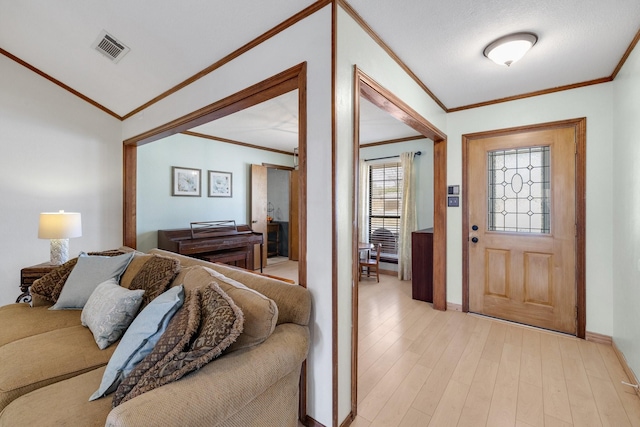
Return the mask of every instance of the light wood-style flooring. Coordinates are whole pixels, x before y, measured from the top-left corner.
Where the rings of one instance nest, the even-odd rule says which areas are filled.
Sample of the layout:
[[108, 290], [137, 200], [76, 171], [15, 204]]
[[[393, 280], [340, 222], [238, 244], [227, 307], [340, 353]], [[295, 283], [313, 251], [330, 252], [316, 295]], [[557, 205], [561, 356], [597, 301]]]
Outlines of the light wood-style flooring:
[[[434, 311], [429, 304], [411, 299], [411, 283], [386, 275], [381, 275], [381, 281], [363, 278], [359, 286], [358, 414], [351, 427], [447, 427], [486, 426], [491, 427], [640, 426], [640, 400], [631, 388], [620, 383], [629, 381], [611, 346], [589, 342], [569, 336], [454, 311]], [[265, 273], [297, 280], [297, 262], [287, 261], [267, 267]]]
[[631, 388], [620, 383], [628, 380], [611, 346], [598, 344], [559, 334], [453, 311], [434, 311], [429, 304], [411, 299], [411, 284], [389, 276], [381, 276], [381, 282], [363, 279], [359, 286], [358, 413], [352, 427], [409, 426], [491, 426], [511, 426], [524, 427], [549, 426], [640, 426], [640, 400]]

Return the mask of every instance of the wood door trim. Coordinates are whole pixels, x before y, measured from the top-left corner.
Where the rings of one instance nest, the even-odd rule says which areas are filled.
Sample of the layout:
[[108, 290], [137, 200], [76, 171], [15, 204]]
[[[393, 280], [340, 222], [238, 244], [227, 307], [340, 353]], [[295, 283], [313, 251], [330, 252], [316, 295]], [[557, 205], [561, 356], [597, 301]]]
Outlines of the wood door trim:
[[394, 139], [380, 141], [363, 144], [360, 145], [360, 148], [366, 148], [384, 145], [410, 141], [417, 140], [425, 139], [424, 135], [415, 135], [417, 136], [412, 136]]
[[[446, 212], [447, 188], [446, 184], [447, 154], [447, 136], [427, 120], [392, 93], [354, 66], [354, 85], [353, 168], [354, 196], [352, 202], [353, 221], [354, 225], [352, 232], [352, 259], [357, 261], [358, 257], [357, 241], [358, 209], [357, 195], [359, 191], [359, 180], [357, 172], [359, 168], [359, 137], [360, 95], [401, 121], [434, 141], [434, 213], [433, 308], [442, 311], [447, 310], [446, 293]], [[352, 416], [357, 415], [358, 321], [358, 265], [355, 261], [352, 266], [352, 279], [355, 284], [352, 288], [352, 335], [351, 380]]]
[[137, 145], [124, 145], [123, 148], [123, 237], [123, 244], [132, 248], [137, 248]]
[[374, 80], [359, 69], [358, 74], [359, 94], [372, 103], [388, 113], [392, 116], [420, 133], [424, 136], [431, 139], [436, 143], [446, 139], [446, 135], [394, 94], [380, 85]]
[[226, 116], [250, 107], [272, 98], [282, 95], [299, 87], [298, 77], [304, 67], [306, 70], [306, 63], [301, 63], [291, 68], [204, 107], [145, 132], [125, 140], [123, 144], [128, 145], [132, 144], [141, 145], [179, 133], [200, 125]]
[[[576, 157], [575, 185], [576, 195], [576, 257], [575, 261], [576, 277], [576, 300], [577, 312], [576, 337], [585, 339], [586, 327], [586, 117], [545, 123], [468, 134], [462, 135], [462, 180], [464, 189], [469, 188], [468, 166], [469, 160], [468, 150], [471, 143], [477, 139], [534, 131], [573, 127], [575, 131]], [[469, 255], [468, 238], [470, 231], [469, 223], [468, 192], [463, 190], [462, 195], [462, 245], [463, 251], [462, 262], [462, 312], [469, 312]]]

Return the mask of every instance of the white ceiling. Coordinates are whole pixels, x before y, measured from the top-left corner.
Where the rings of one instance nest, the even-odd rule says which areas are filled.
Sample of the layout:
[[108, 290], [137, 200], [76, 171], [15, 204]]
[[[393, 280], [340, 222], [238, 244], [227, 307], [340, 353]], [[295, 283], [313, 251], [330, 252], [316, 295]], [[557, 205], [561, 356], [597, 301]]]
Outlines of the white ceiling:
[[[640, 1], [636, 0], [432, 0], [404, 0], [400, 2], [360, 0], [348, 0], [354, 9], [434, 94], [449, 109], [607, 77], [611, 75], [640, 28]], [[508, 68], [494, 64], [483, 56], [484, 48], [497, 38], [517, 32], [532, 32], [538, 35], [538, 42], [522, 60]]]
[[193, 132], [266, 147], [292, 153], [294, 148], [298, 146], [298, 91], [295, 90], [230, 115], [191, 129]]
[[[294, 90], [285, 94], [230, 115], [191, 129], [191, 132], [257, 145], [292, 153], [294, 148], [298, 146], [298, 91]], [[393, 117], [364, 98], [361, 98], [360, 109], [361, 118], [360, 123], [360, 143], [365, 144], [419, 135], [419, 133]]]
[[420, 135], [419, 133], [402, 122], [398, 120], [363, 97], [360, 97], [360, 126], [359, 130], [360, 144], [366, 144]]
[[[448, 109], [610, 77], [640, 28], [640, 0], [416, 0], [388, 1], [348, 0], [350, 4], [363, 19]], [[312, 4], [314, 0], [285, 0], [228, 2], [219, 0], [190, 0], [178, 3], [170, 0], [30, 0], [26, 1], [0, 0], [0, 44], [1, 48], [119, 115], [123, 116], [202, 70]], [[283, 98], [247, 111], [242, 124], [232, 117], [217, 125], [216, 136], [259, 145], [261, 139], [248, 140], [259, 134], [274, 140], [290, 137], [297, 126], [292, 119], [298, 108]], [[524, 59], [508, 68], [497, 66], [482, 56], [484, 47], [499, 36], [521, 31], [531, 31], [538, 35], [539, 41]], [[132, 49], [118, 64], [114, 64], [90, 47], [102, 30], [106, 30]], [[387, 128], [368, 118], [378, 111], [363, 106], [363, 124], [378, 128], [371, 138], [363, 128], [363, 142], [380, 141]], [[388, 136], [399, 137], [406, 128], [397, 133], [389, 131]]]
[[[178, 2], [171, 0], [30, 0], [24, 1], [0, 0], [0, 47], [121, 116], [126, 114], [185, 80], [249, 42], [314, 2], [313, 0], [228, 1], [214, 0], [190, 0]], [[102, 30], [106, 30], [130, 48], [130, 52], [118, 64], [114, 64], [90, 47]]]

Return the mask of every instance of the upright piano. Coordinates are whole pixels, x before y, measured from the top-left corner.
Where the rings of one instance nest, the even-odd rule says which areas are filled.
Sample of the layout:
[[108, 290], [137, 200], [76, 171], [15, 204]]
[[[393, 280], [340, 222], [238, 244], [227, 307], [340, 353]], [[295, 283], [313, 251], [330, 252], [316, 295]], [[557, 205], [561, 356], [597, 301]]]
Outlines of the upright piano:
[[260, 244], [260, 269], [262, 273], [263, 234], [252, 230], [248, 225], [236, 225], [234, 221], [209, 221], [205, 222], [191, 222], [191, 228], [163, 230], [158, 230], [158, 248], [176, 253], [206, 260], [212, 262], [219, 262], [232, 264], [252, 270], [254, 261], [254, 245]]

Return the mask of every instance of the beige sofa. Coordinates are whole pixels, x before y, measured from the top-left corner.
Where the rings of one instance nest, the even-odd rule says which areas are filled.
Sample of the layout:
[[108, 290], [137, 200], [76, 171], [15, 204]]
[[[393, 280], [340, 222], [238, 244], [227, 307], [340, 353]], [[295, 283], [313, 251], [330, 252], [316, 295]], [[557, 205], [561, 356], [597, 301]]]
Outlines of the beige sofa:
[[[171, 286], [179, 285], [185, 271], [207, 267], [243, 284], [274, 301], [277, 306], [277, 322], [272, 334], [262, 343], [226, 353], [199, 369], [180, 379], [135, 397], [113, 408], [110, 396], [92, 401], [87, 399], [99, 386], [107, 363], [118, 343], [99, 351], [90, 331], [80, 324], [80, 310], [51, 311], [46, 307], [30, 307], [24, 303], [0, 307], [0, 426], [36, 425], [99, 426], [297, 426], [300, 370], [309, 348], [310, 295], [307, 289], [253, 273], [153, 249], [150, 253], [177, 258], [182, 269]], [[245, 332], [250, 327], [245, 312]]]

